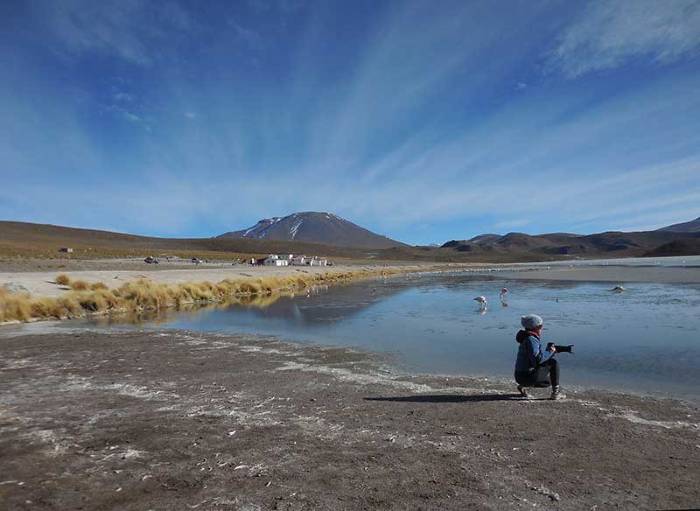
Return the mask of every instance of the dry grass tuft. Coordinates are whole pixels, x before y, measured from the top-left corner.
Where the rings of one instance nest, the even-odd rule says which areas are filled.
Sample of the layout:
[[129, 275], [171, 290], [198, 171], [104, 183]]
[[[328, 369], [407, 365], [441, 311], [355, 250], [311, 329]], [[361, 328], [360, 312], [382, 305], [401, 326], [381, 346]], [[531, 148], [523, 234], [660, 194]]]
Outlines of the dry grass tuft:
[[28, 321], [32, 316], [31, 300], [29, 295], [25, 293], [12, 293], [1, 287], [0, 288], [0, 322], [16, 320], [21, 321]]
[[72, 290], [81, 291], [90, 289], [90, 285], [86, 282], [82, 280], [78, 280], [70, 282], [70, 286]]
[[70, 284], [72, 290], [63, 296], [56, 298], [33, 298], [27, 293], [13, 293], [0, 288], [0, 322], [55, 318], [59, 319], [80, 317], [89, 314], [105, 314], [115, 312], [132, 312], [155, 311], [171, 307], [180, 308], [211, 303], [226, 304], [234, 303], [259, 306], [266, 306], [277, 300], [280, 296], [289, 295], [315, 286], [346, 282], [354, 280], [388, 275], [392, 273], [385, 270], [360, 270], [348, 272], [294, 275], [283, 277], [269, 277], [254, 279], [226, 279], [215, 284], [210, 282], [191, 282], [179, 284], [162, 284], [145, 278], [127, 282], [117, 289], [111, 290], [102, 282], [89, 284], [83, 280], [72, 281], [65, 275], [58, 275], [56, 283]]
[[93, 292], [76, 295], [75, 298], [82, 309], [88, 312], [104, 312], [118, 309], [121, 305], [119, 300], [113, 293], [108, 290], [103, 289], [99, 289]]
[[61, 285], [69, 285], [70, 283], [70, 277], [65, 274], [61, 274], [56, 277], [55, 282], [56, 284]]

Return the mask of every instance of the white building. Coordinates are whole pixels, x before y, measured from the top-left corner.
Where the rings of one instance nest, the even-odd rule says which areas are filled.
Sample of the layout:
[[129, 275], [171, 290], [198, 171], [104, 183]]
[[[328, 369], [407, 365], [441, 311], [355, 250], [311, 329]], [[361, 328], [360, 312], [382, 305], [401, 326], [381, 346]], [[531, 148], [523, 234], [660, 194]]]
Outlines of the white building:
[[320, 259], [315, 256], [307, 263], [311, 266], [327, 266], [327, 259]]
[[296, 255], [298, 256], [293, 256], [290, 261], [290, 264], [294, 266], [302, 266], [307, 265], [309, 260], [306, 256], [302, 255]]
[[264, 260], [264, 265], [269, 266], [289, 266], [289, 260], [284, 258], [280, 258], [277, 254], [272, 254]]

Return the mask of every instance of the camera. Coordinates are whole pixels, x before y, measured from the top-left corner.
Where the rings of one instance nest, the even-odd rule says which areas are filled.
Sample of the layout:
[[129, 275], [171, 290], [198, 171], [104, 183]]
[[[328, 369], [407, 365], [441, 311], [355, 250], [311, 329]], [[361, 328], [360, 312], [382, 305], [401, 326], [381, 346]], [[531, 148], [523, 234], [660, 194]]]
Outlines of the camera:
[[574, 345], [558, 345], [554, 343], [551, 342], [547, 344], [547, 351], [551, 351], [552, 346], [556, 349], [556, 352], [565, 353], [573, 353], [573, 349]]

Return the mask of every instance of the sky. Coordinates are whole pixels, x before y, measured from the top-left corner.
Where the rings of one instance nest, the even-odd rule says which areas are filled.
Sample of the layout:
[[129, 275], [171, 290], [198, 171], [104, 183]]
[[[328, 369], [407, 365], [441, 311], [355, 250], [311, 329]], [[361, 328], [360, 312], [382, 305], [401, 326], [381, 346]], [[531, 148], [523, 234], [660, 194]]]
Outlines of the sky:
[[383, 235], [414, 244], [441, 243], [485, 233], [592, 232], [651, 229], [700, 217], [700, 0], [519, 1], [339, 0], [164, 1], [160, 0], [1, 0], [0, 19], [0, 218], [162, 236], [210, 236], [251, 226], [259, 219], [302, 211], [329, 211]]

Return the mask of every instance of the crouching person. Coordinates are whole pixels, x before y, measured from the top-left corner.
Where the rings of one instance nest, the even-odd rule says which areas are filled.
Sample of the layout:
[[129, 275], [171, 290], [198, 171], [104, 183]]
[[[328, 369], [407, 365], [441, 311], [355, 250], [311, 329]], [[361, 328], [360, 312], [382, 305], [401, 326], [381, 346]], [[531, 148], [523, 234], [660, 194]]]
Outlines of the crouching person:
[[523, 397], [529, 397], [526, 387], [547, 387], [551, 385], [552, 389], [550, 399], [557, 400], [566, 397], [560, 392], [559, 379], [559, 365], [555, 357], [556, 349], [553, 345], [544, 351], [541, 342], [541, 334], [544, 322], [540, 316], [532, 314], [521, 317], [521, 324], [524, 329], [517, 332], [516, 340], [519, 344], [515, 367], [515, 379], [518, 384], [518, 390]]

